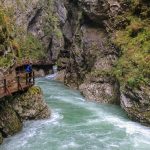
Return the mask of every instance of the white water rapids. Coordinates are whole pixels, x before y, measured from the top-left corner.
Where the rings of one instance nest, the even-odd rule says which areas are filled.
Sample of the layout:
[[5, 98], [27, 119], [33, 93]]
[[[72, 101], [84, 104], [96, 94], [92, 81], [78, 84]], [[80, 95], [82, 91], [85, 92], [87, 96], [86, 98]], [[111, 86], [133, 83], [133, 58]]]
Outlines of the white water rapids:
[[95, 104], [97, 103], [88, 102], [81, 96], [79, 92], [70, 89], [66, 87], [62, 84], [45, 78], [41, 78], [36, 81], [37, 85], [39, 85], [43, 90], [46, 101], [50, 107], [52, 111], [52, 115], [50, 119], [45, 120], [33, 121], [27, 121], [24, 125], [23, 130], [19, 133], [15, 135], [4, 140], [4, 143], [0, 146], [0, 150], [150, 150], [150, 128], [146, 127], [134, 122], [130, 121], [122, 110], [117, 106], [111, 105]]

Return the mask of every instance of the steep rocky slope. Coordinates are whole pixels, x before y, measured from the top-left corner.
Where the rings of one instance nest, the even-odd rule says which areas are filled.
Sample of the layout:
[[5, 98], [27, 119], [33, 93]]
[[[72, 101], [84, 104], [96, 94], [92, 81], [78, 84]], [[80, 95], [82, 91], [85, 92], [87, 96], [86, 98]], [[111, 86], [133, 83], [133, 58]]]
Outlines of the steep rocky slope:
[[131, 118], [144, 124], [150, 124], [150, 110], [149, 112], [150, 104], [150, 52], [150, 31], [149, 20], [150, 12], [149, 5], [150, 7], [150, 2], [145, 0], [140, 0], [136, 1], [130, 1], [123, 4], [126, 5], [125, 12], [118, 16], [115, 21], [116, 30], [112, 39], [113, 42], [120, 51], [118, 63], [115, 66], [114, 72], [121, 85], [120, 92], [121, 90], [121, 105], [127, 112]]

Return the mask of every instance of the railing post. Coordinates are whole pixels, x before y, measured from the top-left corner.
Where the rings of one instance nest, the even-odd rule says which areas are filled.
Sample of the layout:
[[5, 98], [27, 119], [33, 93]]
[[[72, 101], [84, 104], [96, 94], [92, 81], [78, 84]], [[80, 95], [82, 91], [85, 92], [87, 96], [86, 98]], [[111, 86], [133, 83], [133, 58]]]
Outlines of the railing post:
[[28, 83], [28, 74], [26, 72], [26, 86]]
[[7, 85], [7, 82], [5, 77], [4, 82], [4, 93], [8, 92], [7, 91], [7, 87], [6, 89]]
[[17, 82], [18, 88], [19, 91], [20, 81], [20, 76], [18, 74], [17, 78]]
[[32, 75], [33, 77], [33, 84], [35, 84], [35, 75], [34, 70]]

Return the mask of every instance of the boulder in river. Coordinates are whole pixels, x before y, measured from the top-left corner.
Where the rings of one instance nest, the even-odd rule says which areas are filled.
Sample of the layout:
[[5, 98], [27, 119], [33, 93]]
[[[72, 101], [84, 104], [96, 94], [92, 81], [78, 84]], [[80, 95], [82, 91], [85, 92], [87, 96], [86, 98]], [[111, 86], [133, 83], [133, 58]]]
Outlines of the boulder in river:
[[13, 135], [15, 133], [16, 133], [21, 130], [22, 126], [22, 123], [19, 116], [18, 116], [14, 110], [11, 106], [7, 104], [6, 106], [4, 105], [5, 106], [1, 106], [0, 111], [0, 129], [2, 133], [3, 137], [8, 137], [6, 136]]
[[140, 87], [139, 89], [135, 89], [128, 87], [126, 87], [123, 92], [122, 90], [121, 99], [121, 104], [122, 108], [126, 111], [128, 115], [131, 119], [139, 122], [145, 125], [150, 125], [150, 95], [149, 91], [150, 91], [149, 87]]
[[25, 120], [37, 119], [41, 119], [48, 118], [50, 115], [50, 111], [45, 101], [44, 102], [43, 94], [40, 88], [36, 86], [30, 87], [27, 91], [20, 94], [18, 93], [15, 95], [11, 97], [4, 98], [1, 100], [0, 107], [0, 143], [2, 143], [4, 136], [4, 138], [14, 134], [18, 132], [22, 129], [24, 119]]
[[13, 100], [12, 105], [15, 111], [18, 113], [22, 120], [28, 120], [37, 119], [41, 119], [48, 118], [50, 115], [50, 111], [47, 105], [44, 101], [43, 94], [40, 88], [36, 86], [31, 87], [26, 93], [25, 93], [17, 97]]

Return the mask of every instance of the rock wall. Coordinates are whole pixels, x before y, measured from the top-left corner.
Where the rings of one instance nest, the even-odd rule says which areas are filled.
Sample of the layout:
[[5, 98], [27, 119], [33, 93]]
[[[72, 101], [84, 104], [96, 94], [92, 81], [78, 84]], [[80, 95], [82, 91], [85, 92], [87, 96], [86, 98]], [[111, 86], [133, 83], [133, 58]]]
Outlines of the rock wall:
[[4, 108], [1, 108], [0, 121], [0, 127], [3, 137], [6, 137], [14, 134], [21, 130], [22, 126], [22, 123], [20, 119], [17, 115], [13, 108], [9, 105], [5, 104], [5, 106], [0, 106]]
[[[113, 67], [117, 60], [117, 51], [112, 44], [109, 39], [109, 35], [107, 31], [106, 24], [111, 16], [116, 15], [120, 10], [120, 4], [116, 1], [111, 2], [109, 1], [86, 1], [80, 0], [75, 2], [73, 1], [66, 6], [68, 11], [70, 15], [67, 20], [69, 25], [72, 26], [72, 31], [65, 32], [64, 35], [69, 32], [74, 34], [66, 40], [71, 42], [65, 47], [68, 49], [70, 56], [68, 62], [66, 66], [66, 70], [65, 83], [73, 87], [79, 88], [80, 90], [86, 98], [91, 100], [95, 100], [99, 102], [110, 103], [119, 103], [119, 99], [120, 95], [118, 82], [112, 74], [111, 74]], [[117, 7], [114, 11], [113, 7]]]
[[50, 115], [50, 111], [47, 105], [44, 101], [42, 92], [40, 88], [38, 87], [31, 87], [28, 91], [22, 94], [18, 94], [12, 97], [10, 97], [3, 99], [4, 100], [0, 102], [0, 143], [2, 143], [2, 139], [14, 134], [18, 132], [22, 129], [23, 123], [23, 121], [27, 120], [40, 119], [48, 118]]
[[41, 89], [38, 87], [33, 87], [29, 89], [27, 93], [22, 94], [16, 97], [15, 98], [12, 102], [11, 105], [13, 108], [15, 110], [22, 120], [41, 119], [42, 119], [46, 118], [50, 116], [50, 112], [47, 105], [44, 100], [43, 97], [43, 95]]
[[121, 93], [121, 104], [122, 108], [126, 111], [128, 115], [131, 119], [141, 123], [148, 126], [150, 125], [150, 87], [140, 87], [140, 89], [133, 89], [130, 87], [126, 87]]

